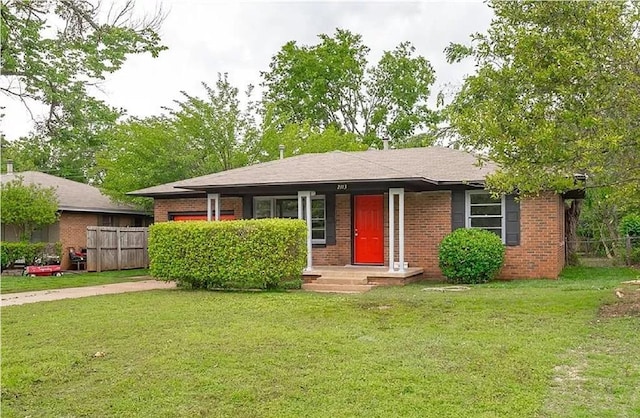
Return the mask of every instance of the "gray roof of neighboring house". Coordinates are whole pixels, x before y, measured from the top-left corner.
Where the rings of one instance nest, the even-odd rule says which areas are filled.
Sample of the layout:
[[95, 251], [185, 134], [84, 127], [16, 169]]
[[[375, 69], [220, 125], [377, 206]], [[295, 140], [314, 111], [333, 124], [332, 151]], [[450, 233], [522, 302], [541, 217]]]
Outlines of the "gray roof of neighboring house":
[[304, 184], [416, 180], [438, 185], [484, 182], [485, 177], [496, 169], [496, 164], [488, 163], [478, 166], [478, 156], [467, 152], [443, 147], [428, 147], [391, 150], [372, 150], [356, 152], [335, 151], [321, 154], [306, 154], [230, 170], [135, 191], [129, 194], [148, 196], [188, 193], [192, 190], [241, 187]]
[[60, 210], [67, 211], [109, 213], [134, 214], [144, 214], [146, 213], [130, 205], [114, 202], [108, 197], [102, 194], [100, 190], [93, 186], [40, 172], [32, 171], [8, 173], [0, 175], [0, 183], [9, 182], [21, 176], [24, 184], [37, 184], [43, 187], [51, 187], [55, 188]]

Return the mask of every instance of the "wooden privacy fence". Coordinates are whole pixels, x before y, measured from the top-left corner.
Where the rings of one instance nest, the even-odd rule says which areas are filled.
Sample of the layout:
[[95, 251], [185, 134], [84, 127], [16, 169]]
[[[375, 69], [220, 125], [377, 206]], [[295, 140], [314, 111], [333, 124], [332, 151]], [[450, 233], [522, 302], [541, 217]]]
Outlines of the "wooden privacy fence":
[[87, 271], [102, 271], [141, 268], [147, 268], [149, 264], [148, 253], [148, 228], [144, 227], [107, 227], [89, 226], [87, 229]]

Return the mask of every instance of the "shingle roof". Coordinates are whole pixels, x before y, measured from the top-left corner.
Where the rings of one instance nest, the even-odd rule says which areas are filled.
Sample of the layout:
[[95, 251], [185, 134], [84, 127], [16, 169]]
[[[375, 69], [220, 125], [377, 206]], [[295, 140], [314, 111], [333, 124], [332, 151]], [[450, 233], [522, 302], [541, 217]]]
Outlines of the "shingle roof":
[[58, 177], [41, 172], [31, 171], [8, 173], [0, 176], [0, 183], [9, 182], [21, 176], [24, 184], [37, 184], [43, 187], [54, 187], [58, 198], [60, 210], [83, 212], [116, 213], [131, 214], [145, 214], [145, 212], [137, 209], [133, 206], [114, 202], [108, 197], [102, 194], [99, 189], [90, 185]]
[[356, 152], [335, 151], [321, 154], [307, 154], [230, 170], [135, 191], [129, 194], [140, 195], [151, 195], [172, 194], [194, 190], [236, 187], [298, 184], [417, 180], [435, 184], [483, 182], [486, 176], [496, 169], [495, 164], [486, 163], [481, 167], [477, 166], [478, 158], [474, 155], [463, 151], [441, 147], [428, 147], [391, 150], [372, 150]]

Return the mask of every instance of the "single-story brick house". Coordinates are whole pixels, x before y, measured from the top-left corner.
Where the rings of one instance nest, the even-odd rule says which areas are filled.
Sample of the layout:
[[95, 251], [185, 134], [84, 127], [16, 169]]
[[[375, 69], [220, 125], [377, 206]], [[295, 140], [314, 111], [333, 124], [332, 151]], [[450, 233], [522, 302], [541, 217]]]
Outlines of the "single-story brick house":
[[226, 219], [283, 217], [307, 219], [310, 235], [308, 268], [319, 266], [369, 265], [388, 266], [390, 271], [403, 270], [405, 265], [423, 268], [425, 277], [442, 277], [438, 265], [438, 243], [455, 228], [474, 227], [489, 229], [501, 237], [506, 247], [506, 262], [501, 274], [501, 278], [556, 278], [564, 265], [565, 254], [563, 197], [554, 193], [542, 193], [538, 197], [519, 200], [510, 195], [495, 199], [484, 190], [484, 178], [497, 168], [490, 163], [479, 166], [477, 156], [462, 151], [440, 147], [350, 152], [337, 151], [320, 154], [307, 154], [230, 170], [135, 191], [132, 195], [153, 197], [155, 202], [155, 222], [196, 219]]
[[[8, 182], [21, 177], [24, 184], [37, 184], [43, 187], [55, 187], [59, 205], [59, 221], [33, 233], [31, 242], [60, 242], [62, 247], [61, 267], [66, 270], [71, 267], [68, 251], [71, 246], [78, 251], [87, 246], [87, 226], [114, 226], [118, 227], [137, 226], [148, 226], [153, 219], [148, 214], [130, 205], [115, 203], [108, 197], [102, 194], [99, 189], [90, 185], [35, 171], [14, 172], [10, 164], [6, 173], [0, 176], [0, 183]], [[13, 226], [1, 223], [1, 241], [17, 241], [19, 238]]]

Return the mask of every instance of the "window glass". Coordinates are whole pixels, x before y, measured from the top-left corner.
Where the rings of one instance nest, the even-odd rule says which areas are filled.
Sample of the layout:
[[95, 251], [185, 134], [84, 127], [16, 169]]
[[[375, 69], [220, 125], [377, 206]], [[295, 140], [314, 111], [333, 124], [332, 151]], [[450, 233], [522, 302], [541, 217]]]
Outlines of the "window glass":
[[483, 206], [471, 206], [471, 216], [482, 215], [494, 215], [501, 216], [501, 205], [485, 205]]
[[[298, 197], [258, 197], [254, 199], [254, 216], [256, 219], [265, 218], [285, 218], [298, 219]], [[316, 196], [312, 198], [311, 210], [312, 222], [312, 239], [314, 243], [324, 243], [326, 238], [326, 215], [325, 200], [324, 196]], [[306, 219], [306, 208], [303, 207], [303, 218]]]
[[271, 199], [256, 199], [255, 204], [255, 209], [254, 214], [256, 219], [267, 218], [273, 217], [271, 213]]
[[276, 212], [275, 217], [280, 218], [285, 218], [298, 219], [298, 209], [297, 198], [295, 199], [276, 199]]
[[467, 217], [467, 227], [484, 229], [494, 233], [504, 239], [503, 229], [502, 225], [503, 221], [503, 209], [502, 198], [494, 198], [489, 193], [483, 192], [468, 192], [467, 205], [466, 209]]
[[497, 228], [501, 228], [502, 222], [502, 217], [498, 217], [476, 218], [472, 217], [470, 221], [471, 221], [471, 227], [478, 228], [490, 228], [488, 227]]
[[492, 195], [488, 193], [471, 193], [470, 196], [470, 202], [472, 205], [477, 204], [501, 204], [501, 199], [500, 197], [496, 198], [492, 197]]

